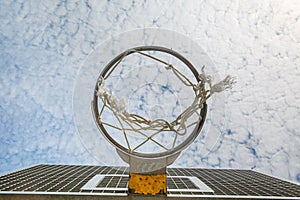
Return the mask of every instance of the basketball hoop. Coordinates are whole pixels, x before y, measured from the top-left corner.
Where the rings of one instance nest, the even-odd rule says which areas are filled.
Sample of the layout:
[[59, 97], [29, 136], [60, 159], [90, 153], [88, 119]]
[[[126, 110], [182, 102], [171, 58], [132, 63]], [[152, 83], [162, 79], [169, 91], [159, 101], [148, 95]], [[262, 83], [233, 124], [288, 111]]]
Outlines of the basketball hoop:
[[[114, 36], [109, 40], [96, 47], [83, 64], [79, 71], [73, 96], [75, 120], [80, 138], [87, 150], [100, 162], [111, 165], [121, 163], [119, 158], [129, 164], [130, 168], [129, 189], [132, 193], [149, 194], [166, 193], [166, 167], [172, 164], [184, 149], [188, 147], [197, 137], [204, 126], [205, 118], [209, 119], [205, 128], [209, 128], [211, 123], [216, 126], [222, 120], [224, 108], [223, 99], [210, 97], [215, 93], [231, 87], [234, 81], [230, 75], [215, 85], [210, 74], [215, 76], [213, 63], [208, 56], [201, 48], [188, 38], [180, 34], [166, 30], [150, 29], [139, 29]], [[220, 132], [212, 127], [209, 133], [205, 130], [206, 137], [210, 137], [215, 143], [208, 143], [213, 146], [205, 146], [205, 150], [209, 151], [217, 143]], [[112, 145], [115, 148], [119, 157], [110, 153]], [[209, 104], [211, 110], [217, 105], [217, 112], [207, 112]], [[206, 103], [209, 98], [213, 100]], [[219, 113], [219, 118], [214, 115]], [[143, 185], [138, 181], [142, 180]], [[105, 140], [109, 141], [110, 145]]]
[[[197, 137], [200, 132], [206, 117], [207, 109], [206, 101], [213, 93], [222, 91], [231, 87], [233, 83], [233, 79], [229, 76], [218, 84], [212, 85], [212, 78], [205, 74], [203, 65], [201, 74], [199, 74], [194, 66], [185, 58], [180, 54], [168, 48], [159, 46], [142, 46], [129, 49], [120, 54], [109, 62], [100, 74], [96, 82], [92, 104], [93, 117], [100, 131], [110, 143], [116, 147], [118, 153], [125, 162], [129, 163], [132, 176], [135, 174], [165, 174], [166, 166], [172, 164], [182, 150], [186, 148]], [[180, 85], [179, 89], [183, 87], [193, 92], [194, 96], [190, 96], [191, 102], [182, 112], [174, 113], [173, 110], [165, 111], [167, 116], [159, 116], [156, 118], [150, 119], [138, 113], [128, 112], [126, 99], [118, 97], [110, 88], [115, 88], [115, 80], [111, 81], [108, 88], [106, 85], [110, 78], [115, 79], [125, 73], [132, 75], [136, 75], [128, 66], [129, 61], [138, 60], [139, 64], [134, 66], [136, 71], [143, 72], [143, 67], [146, 66], [148, 72], [151, 73], [151, 67], [155, 70], [159, 70], [163, 77], [168, 79], [175, 78]], [[161, 85], [167, 84], [171, 94], [178, 89], [171, 85], [172, 81], [164, 81], [156, 80], [156, 84]], [[187, 68], [193, 76], [193, 81], [185, 75], [177, 66], [183, 67]], [[126, 90], [126, 85], [129, 85], [128, 79], [131, 78], [127, 75], [126, 80], [121, 78], [123, 89]], [[133, 83], [138, 85], [133, 88], [140, 88], [140, 86], [145, 84], [143, 79]], [[148, 142], [155, 146], [152, 150], [159, 150], [156, 152], [147, 151], [150, 149]], [[165, 137], [169, 138], [169, 142], [157, 140]], [[141, 97], [145, 97], [149, 91], [145, 90]], [[105, 117], [105, 113], [110, 113], [109, 117]], [[136, 141], [131, 144], [132, 139], [140, 140]], [[136, 89], [132, 89], [132, 93], [136, 93]], [[137, 80], [137, 75], [133, 77]], [[162, 105], [165, 109], [167, 106]], [[174, 64], [170, 62], [174, 60]]]

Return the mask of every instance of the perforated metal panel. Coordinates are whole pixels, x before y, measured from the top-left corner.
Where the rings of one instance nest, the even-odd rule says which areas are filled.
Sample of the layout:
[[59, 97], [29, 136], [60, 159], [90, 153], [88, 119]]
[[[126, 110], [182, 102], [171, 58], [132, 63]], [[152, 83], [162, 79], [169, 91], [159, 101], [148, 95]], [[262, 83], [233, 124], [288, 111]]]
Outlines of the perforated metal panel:
[[[42, 195], [80, 195], [81, 197], [88, 196], [122, 196], [125, 198], [129, 198], [127, 191], [129, 175], [128, 174], [128, 168], [122, 167], [88, 166], [66, 165], [38, 165], [32, 167], [0, 176], [0, 199], [13, 195], [35, 194]], [[250, 170], [212, 169], [169, 168], [167, 171], [167, 198], [175, 197], [188, 198], [198, 197], [213, 198], [234, 198], [238, 199], [242, 198], [261, 199], [300, 199], [300, 188], [299, 184], [289, 182]]]

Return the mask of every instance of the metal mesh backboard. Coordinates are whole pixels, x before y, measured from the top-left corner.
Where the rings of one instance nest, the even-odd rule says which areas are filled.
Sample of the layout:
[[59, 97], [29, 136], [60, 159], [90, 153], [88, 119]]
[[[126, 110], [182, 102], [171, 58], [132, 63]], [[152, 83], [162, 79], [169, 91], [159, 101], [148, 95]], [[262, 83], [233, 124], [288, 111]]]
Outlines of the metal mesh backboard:
[[[101, 199], [130, 199], [136, 197], [137, 199], [150, 198], [143, 195], [133, 196], [128, 194], [128, 187], [129, 171], [127, 167], [84, 166], [74, 165], [37, 165], [32, 167], [7, 174], [0, 177], [0, 199], [94, 199], [101, 197]], [[174, 198], [181, 199], [191, 199], [203, 197], [209, 199], [300, 199], [300, 184], [293, 183], [250, 170], [216, 169], [176, 168], [167, 168], [167, 196], [160, 195], [152, 196], [152, 199], [170, 199]]]

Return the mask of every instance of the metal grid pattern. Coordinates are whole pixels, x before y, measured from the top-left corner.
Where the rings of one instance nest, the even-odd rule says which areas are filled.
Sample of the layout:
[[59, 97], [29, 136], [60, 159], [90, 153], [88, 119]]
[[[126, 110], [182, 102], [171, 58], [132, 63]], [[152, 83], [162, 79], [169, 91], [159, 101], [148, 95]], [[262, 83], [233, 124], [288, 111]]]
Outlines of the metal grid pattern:
[[[223, 196], [230, 196], [249, 197], [253, 198], [258, 197], [264, 197], [272, 199], [275, 198], [281, 198], [285, 197], [290, 198], [300, 198], [300, 186], [277, 178], [266, 175], [250, 170], [244, 170], [222, 169], [169, 169], [169, 175], [178, 175], [176, 176], [186, 175], [198, 177], [208, 186], [214, 191], [213, 195], [222, 197]], [[210, 195], [206, 193], [198, 194], [193, 193], [193, 195]]]
[[107, 195], [123, 196], [127, 196], [128, 189], [127, 184], [128, 186], [128, 175], [122, 175], [116, 174], [112, 175], [102, 174], [104, 175], [98, 174], [91, 179], [80, 189], [82, 193], [87, 193], [85, 192], [94, 193], [101, 193]]
[[167, 186], [168, 190], [167, 190], [169, 195], [174, 194], [172, 195], [179, 194], [188, 194], [193, 195], [194, 193], [201, 194], [213, 193], [214, 191], [197, 177], [189, 176], [168, 176], [167, 179]]
[[0, 192], [41, 192], [57, 192], [80, 193], [83, 185], [84, 185], [92, 178], [97, 174], [121, 174], [125, 172], [126, 168], [122, 167], [118, 168], [107, 167], [91, 166], [62, 165], [38, 165], [33, 167], [2, 176], [0, 178]]
[[176, 190], [183, 189], [181, 190], [195, 189], [199, 189], [189, 178], [185, 177], [171, 177], [173, 178], [168, 178], [167, 182], [168, 186], [168, 189], [171, 190], [175, 189]]
[[128, 188], [128, 183], [129, 179], [128, 176], [118, 176], [114, 175], [116, 176], [105, 176], [101, 182], [95, 187], [99, 188]]
[[[87, 166], [65, 165], [39, 165], [0, 176], [0, 194], [25, 194], [29, 193], [46, 194], [89, 195], [118, 195], [127, 196], [128, 172], [128, 168], [123, 167]], [[167, 174], [168, 196], [219, 198], [258, 198], [272, 199], [276, 198], [285, 199], [300, 199], [300, 185], [269, 176], [250, 170], [212, 169], [169, 168]], [[200, 181], [196, 184], [195, 177]], [[98, 177], [97, 181], [94, 177]]]

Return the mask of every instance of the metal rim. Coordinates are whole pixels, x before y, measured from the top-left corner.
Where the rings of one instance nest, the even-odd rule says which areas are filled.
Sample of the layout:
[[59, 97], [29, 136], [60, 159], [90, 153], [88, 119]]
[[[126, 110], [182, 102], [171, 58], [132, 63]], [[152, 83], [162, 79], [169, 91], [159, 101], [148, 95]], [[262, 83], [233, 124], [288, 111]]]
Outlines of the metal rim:
[[[208, 104], [204, 103], [200, 113], [201, 119], [197, 124], [191, 134], [180, 144], [174, 148], [170, 150], [164, 152], [158, 153], [145, 153], [133, 152], [121, 145], [112, 138], [98, 118], [99, 113], [98, 106], [98, 98], [97, 94], [98, 88], [98, 84], [96, 83], [93, 97], [92, 106], [92, 112], [95, 122], [97, 126], [100, 131], [111, 144], [121, 151], [131, 156], [139, 157], [144, 158], [157, 158], [166, 157], [182, 151], [184, 149], [195, 140], [195, 139], [199, 134], [203, 126], [204, 122], [206, 118], [207, 110], [207, 105]], [[108, 63], [100, 74], [98, 78], [105, 76], [114, 65], [116, 63], [123, 57], [129, 55], [138, 51], [158, 51], [167, 53], [174, 56], [184, 63], [191, 71], [195, 77], [197, 81], [200, 81], [198, 72], [194, 66], [184, 57], [182, 55], [171, 49], [159, 46], [142, 46], [133, 48], [127, 50], [117, 56]]]

